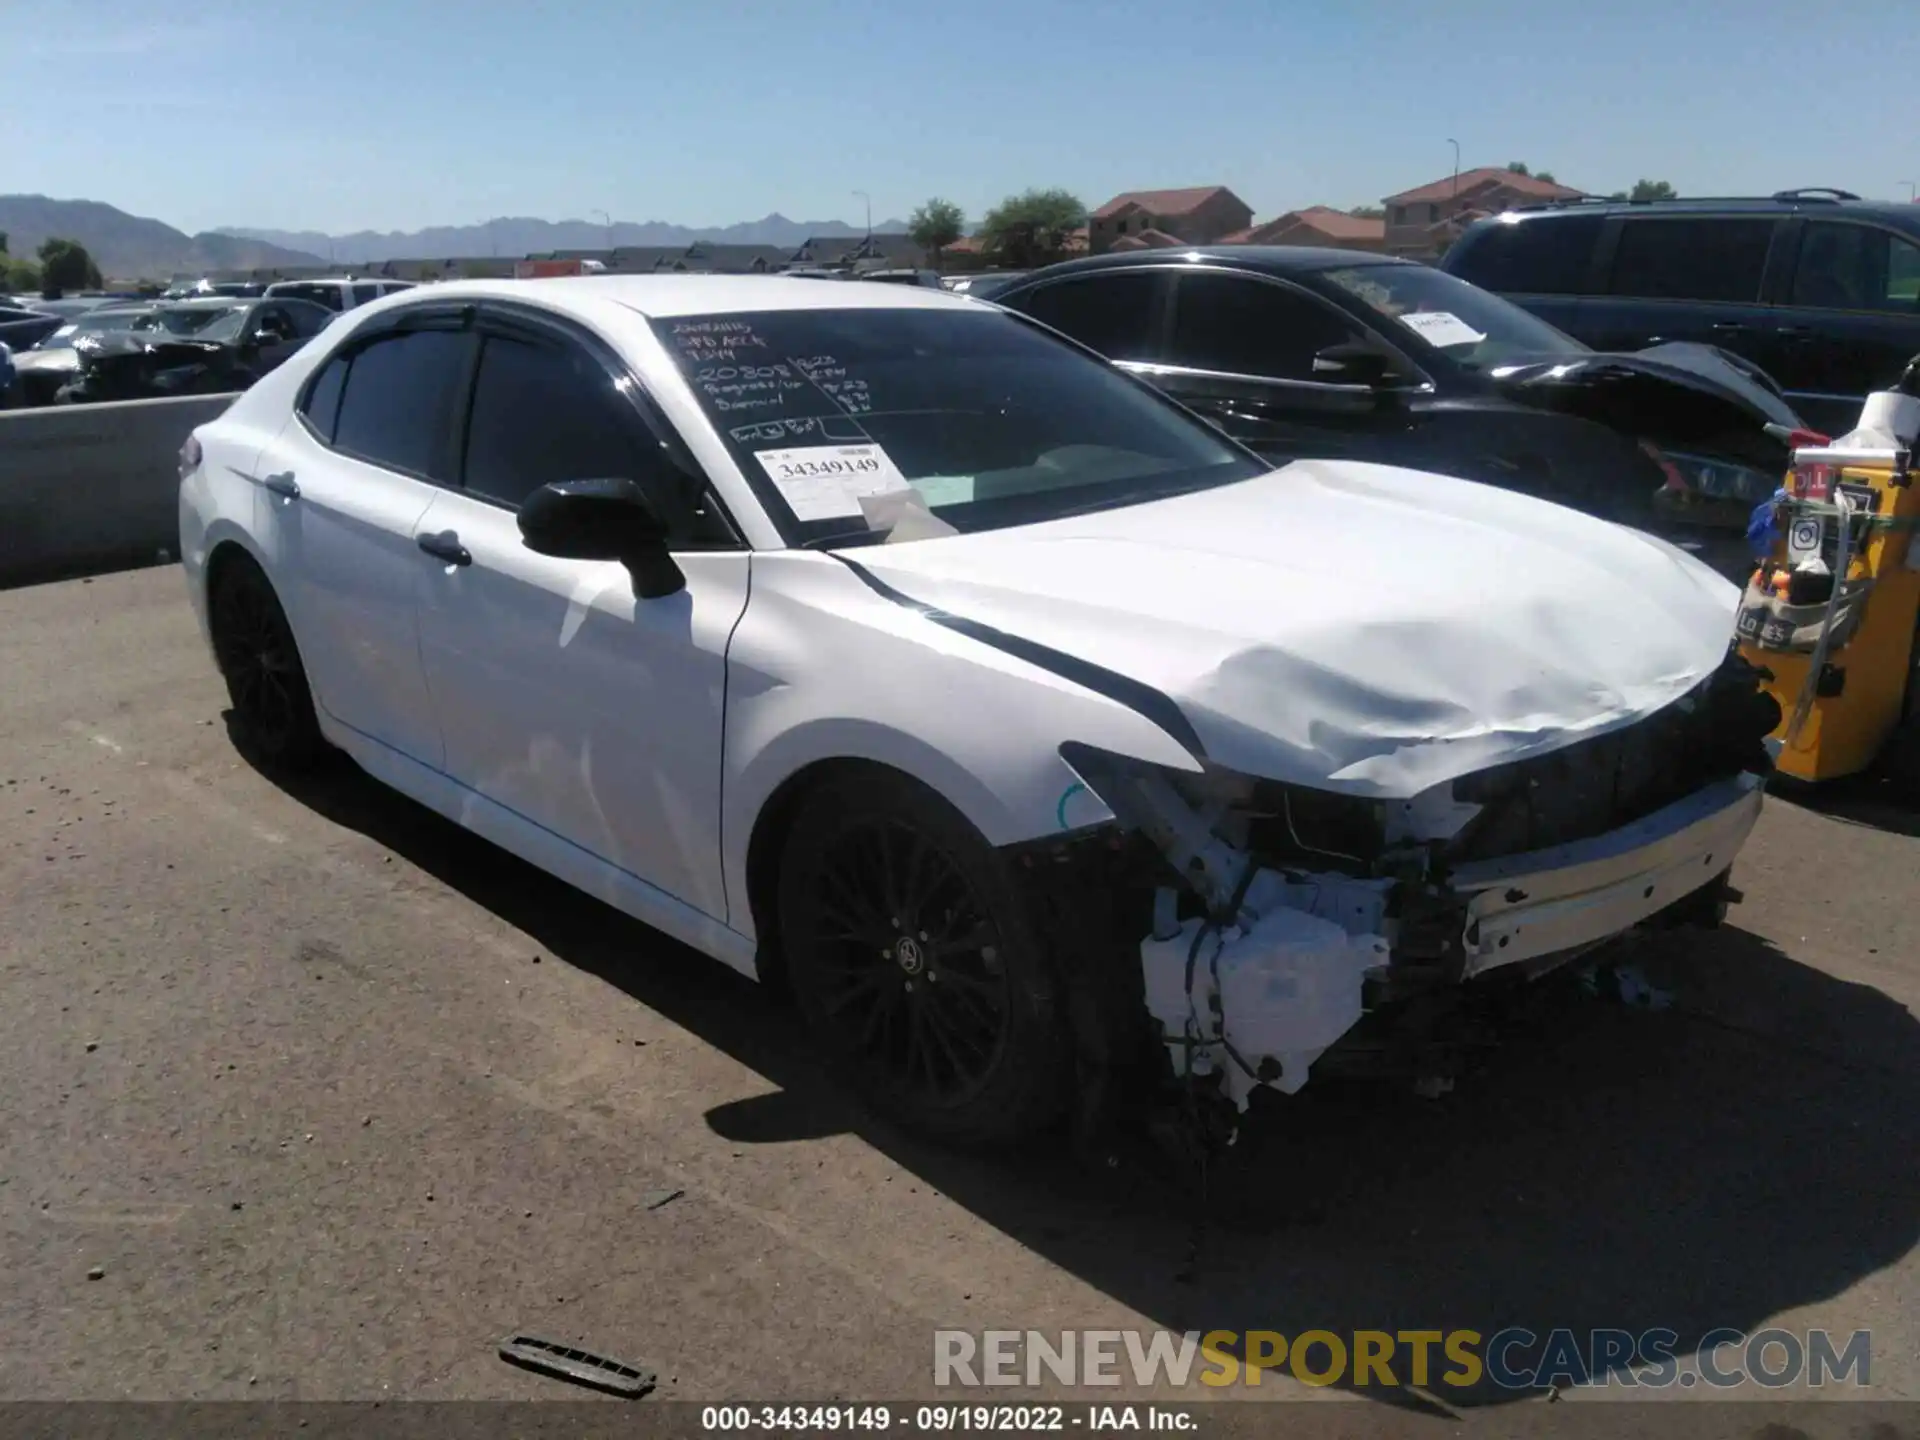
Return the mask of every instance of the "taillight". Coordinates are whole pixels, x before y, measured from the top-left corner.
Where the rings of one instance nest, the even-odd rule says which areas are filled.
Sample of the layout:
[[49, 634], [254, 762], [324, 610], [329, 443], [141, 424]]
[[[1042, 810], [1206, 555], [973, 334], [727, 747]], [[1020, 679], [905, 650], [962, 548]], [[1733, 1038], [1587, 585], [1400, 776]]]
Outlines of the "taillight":
[[183, 443], [179, 452], [179, 474], [183, 480], [199, 468], [203, 458], [202, 448], [197, 436], [190, 434]]

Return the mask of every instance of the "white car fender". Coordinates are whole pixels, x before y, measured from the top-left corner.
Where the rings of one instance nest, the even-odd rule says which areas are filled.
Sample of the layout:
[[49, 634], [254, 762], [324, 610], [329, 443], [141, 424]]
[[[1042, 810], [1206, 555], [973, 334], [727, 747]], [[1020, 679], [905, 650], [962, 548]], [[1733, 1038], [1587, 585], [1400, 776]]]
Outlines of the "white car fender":
[[964, 815], [991, 845], [1002, 846], [1104, 823], [1113, 816], [1058, 754], [1061, 744], [1075, 741], [1178, 770], [1199, 771], [1200, 764], [1173, 734], [1131, 704], [1095, 687], [1108, 678], [1124, 697], [1131, 682], [1062, 660], [1062, 671], [954, 627], [874, 588], [854, 565], [824, 552], [787, 551], [754, 556], [751, 597], [729, 648], [723, 860], [732, 927], [749, 934], [753, 923], [746, 904], [749, 849], [763, 809], [783, 784], [819, 762], [860, 758], [893, 767], [928, 785]]

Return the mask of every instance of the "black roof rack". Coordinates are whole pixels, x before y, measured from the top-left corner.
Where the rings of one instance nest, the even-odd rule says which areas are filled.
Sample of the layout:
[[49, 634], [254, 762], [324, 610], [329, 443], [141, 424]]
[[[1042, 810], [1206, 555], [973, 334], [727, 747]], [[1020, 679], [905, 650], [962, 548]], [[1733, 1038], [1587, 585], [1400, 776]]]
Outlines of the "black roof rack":
[[1769, 196], [1677, 196], [1654, 199], [1618, 199], [1601, 195], [1584, 195], [1508, 207], [1504, 213], [1528, 213], [1591, 205], [1621, 204], [1638, 206], [1669, 205], [1755, 204], [1767, 201], [1790, 203], [1808, 202], [1819, 203], [1857, 202], [1863, 198], [1855, 193], [1831, 187], [1804, 187], [1776, 192]]

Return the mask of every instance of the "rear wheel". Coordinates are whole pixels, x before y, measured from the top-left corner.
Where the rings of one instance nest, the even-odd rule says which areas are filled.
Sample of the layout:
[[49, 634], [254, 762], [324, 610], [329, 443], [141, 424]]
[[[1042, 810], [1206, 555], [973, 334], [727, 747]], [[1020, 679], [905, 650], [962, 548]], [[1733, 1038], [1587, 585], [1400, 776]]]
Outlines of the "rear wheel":
[[1031, 930], [1023, 902], [995, 851], [945, 802], [905, 776], [877, 770], [831, 783], [807, 799], [785, 844], [778, 893], [780, 932], [791, 987], [807, 1022], [839, 1070], [875, 1109], [913, 1130], [954, 1144], [1006, 1144], [1036, 1131], [1060, 1114], [1070, 1071], [1068, 1042], [1053, 974]]
[[319, 730], [309, 687], [290, 626], [269, 580], [252, 558], [234, 558], [221, 567], [209, 598], [211, 635], [217, 663], [226, 684], [239, 735], [264, 761], [291, 769], [309, 768], [329, 750]]

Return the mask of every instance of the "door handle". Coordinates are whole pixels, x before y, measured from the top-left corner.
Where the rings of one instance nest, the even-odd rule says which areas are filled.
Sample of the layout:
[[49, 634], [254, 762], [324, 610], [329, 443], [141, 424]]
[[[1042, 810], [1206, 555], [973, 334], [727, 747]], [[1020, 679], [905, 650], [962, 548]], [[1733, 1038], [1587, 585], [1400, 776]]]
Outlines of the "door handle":
[[1779, 338], [1796, 342], [1807, 340], [1810, 336], [1810, 332], [1806, 327], [1796, 326], [1779, 326], [1775, 332]]
[[450, 531], [437, 534], [423, 534], [417, 537], [417, 545], [424, 552], [451, 565], [464, 566], [472, 564], [471, 552], [459, 542], [455, 533]]
[[292, 472], [286, 472], [281, 474], [269, 475], [263, 478], [262, 483], [265, 489], [289, 501], [299, 499], [301, 493]]
[[1710, 327], [1713, 331], [1725, 333], [1744, 332], [1750, 329], [1749, 325], [1743, 322], [1713, 322]]

